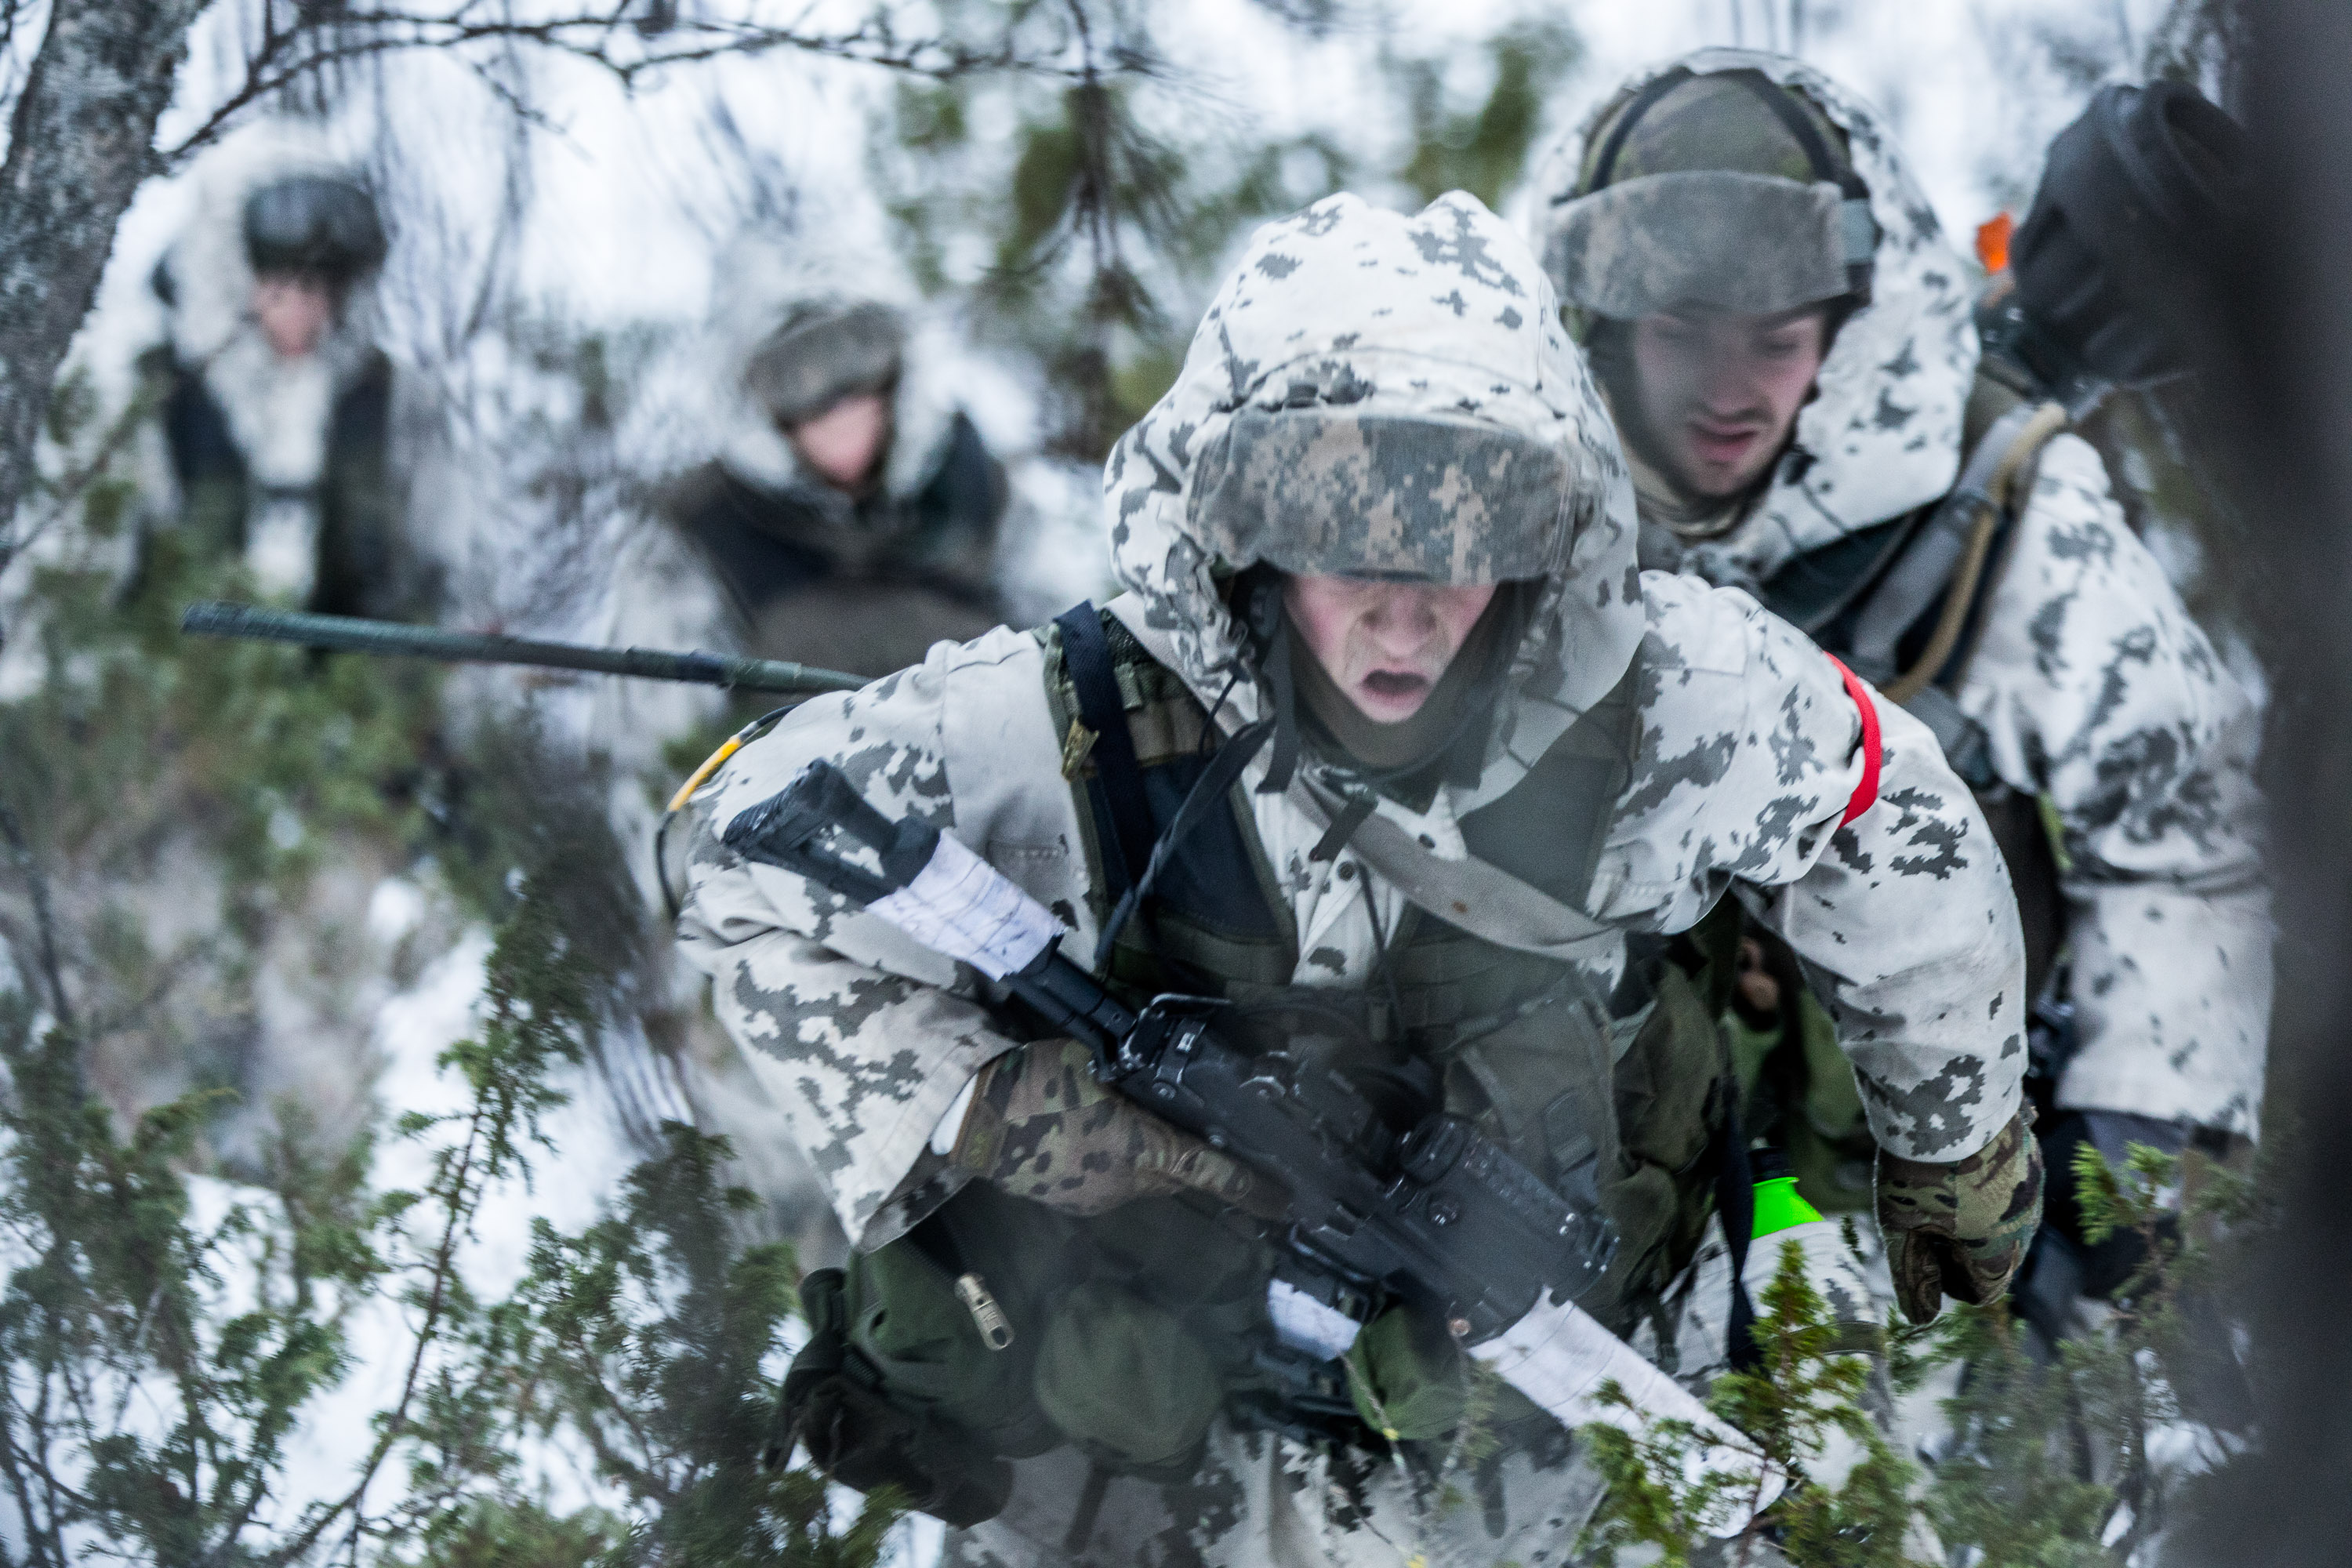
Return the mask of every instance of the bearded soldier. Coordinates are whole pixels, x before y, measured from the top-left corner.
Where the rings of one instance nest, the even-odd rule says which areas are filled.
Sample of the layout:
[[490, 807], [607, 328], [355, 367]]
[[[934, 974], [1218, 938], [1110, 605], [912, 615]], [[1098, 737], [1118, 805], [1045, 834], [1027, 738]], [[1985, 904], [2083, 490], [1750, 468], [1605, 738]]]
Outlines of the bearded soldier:
[[[1548, 263], [1623, 435], [1640, 500], [1642, 562], [1748, 590], [1925, 721], [1984, 807], [2016, 878], [2038, 1007], [2037, 1061], [2056, 1107], [2041, 1123], [2052, 1166], [2071, 1177], [2073, 1150], [2086, 1142], [2114, 1158], [2131, 1142], [2221, 1152], [2256, 1134], [2271, 987], [2271, 927], [2258, 864], [2249, 703], [2115, 504], [2096, 454], [2063, 429], [2063, 408], [2028, 403], [1980, 371], [1968, 276], [1875, 114], [1811, 68], [1777, 56], [1710, 49], [1628, 83], [1540, 175], [1537, 219]], [[2088, 1254], [2063, 1177], [2034, 1268], [2059, 1300], [2115, 1289], [2133, 1266], [2128, 1237]], [[1800, 1064], [1784, 1110], [1796, 1142], [1836, 1141], [1840, 1086], [1826, 1080], [1816, 1048], [1810, 1086]], [[1750, 1000], [1778, 997], [1769, 941]], [[1834, 1201], [1826, 1161], [1816, 1196]], [[1933, 1300], [1906, 1291], [1915, 1316]]]
[[687, 807], [693, 845], [681, 938], [859, 1248], [847, 1271], [806, 1281], [813, 1337], [786, 1385], [792, 1433], [844, 1479], [896, 1481], [950, 1522], [952, 1563], [1563, 1563], [1601, 1488], [1562, 1426], [1508, 1387], [1482, 1413], [1463, 1371], [1492, 1345], [1402, 1307], [1328, 1344], [1281, 1315], [1286, 1202], [1231, 1137], [1203, 1143], [1104, 1088], [1071, 1039], [1024, 1037], [982, 980], [801, 876], [729, 847], [822, 763], [887, 817], [931, 824], [1021, 886], [1062, 928], [1120, 994], [1222, 997], [1221, 1026], [1274, 1054], [1326, 1063], [1384, 1100], [1456, 1112], [1570, 1203], [1606, 1214], [1616, 1245], [1583, 1306], [1658, 1363], [1697, 1384], [1741, 1350], [1727, 1239], [1709, 1216], [1745, 1168], [1709, 998], [1714, 911], [1745, 908], [1805, 960], [1857, 1071], [1913, 1267], [1977, 1300], [2001, 1290], [2038, 1214], [2040, 1173], [2020, 1112], [2025, 1021], [2020, 935], [2000, 855], [1928, 733], [1744, 595], [1636, 569], [1633, 491], [1610, 425], [1525, 242], [1459, 193], [1408, 219], [1342, 195], [1260, 229], [1201, 323], [1176, 384], [1108, 461], [1106, 508], [1123, 596], [1030, 633], [998, 629], [845, 698], [819, 698], [739, 750]]

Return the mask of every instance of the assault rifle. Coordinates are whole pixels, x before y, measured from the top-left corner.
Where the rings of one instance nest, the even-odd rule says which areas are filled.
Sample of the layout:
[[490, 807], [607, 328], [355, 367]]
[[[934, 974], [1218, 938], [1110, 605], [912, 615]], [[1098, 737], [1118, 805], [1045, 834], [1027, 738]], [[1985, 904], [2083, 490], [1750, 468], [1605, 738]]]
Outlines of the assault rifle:
[[279, 641], [331, 650], [569, 669], [709, 685], [745, 690], [810, 695], [831, 690], [854, 690], [868, 683], [865, 677], [782, 661], [738, 658], [704, 653], [595, 647], [492, 634], [465, 633], [360, 617], [321, 615], [225, 601], [203, 601], [189, 605], [183, 615], [182, 632], [194, 636]]
[[[891, 823], [834, 765], [812, 763], [784, 791], [736, 815], [722, 837], [739, 855], [794, 872], [1002, 984], [1049, 1028], [1087, 1044], [1100, 1081], [1280, 1184], [1288, 1195], [1286, 1246], [1297, 1266], [1276, 1287], [1305, 1294], [1322, 1330], [1349, 1321], [1328, 1354], [1343, 1353], [1353, 1331], [1392, 1298], [1439, 1314], [1458, 1342], [1567, 1426], [1600, 1420], [1641, 1432], [1660, 1418], [1688, 1423], [1704, 1440], [1693, 1466], [1753, 1480], [1724, 1533], [1734, 1533], [1779, 1492], [1782, 1479], [1756, 1451], [1575, 1303], [1601, 1279], [1614, 1241], [1605, 1218], [1574, 1208], [1464, 1118], [1433, 1110], [1396, 1134], [1371, 1101], [1339, 1073], [1276, 1052], [1246, 1052], [1221, 1035], [1222, 1002], [1166, 994], [1132, 1012], [1058, 948], [1064, 931], [1051, 912], [953, 837], [912, 817]], [[1599, 1396], [1607, 1382], [1622, 1388], [1631, 1410]]]

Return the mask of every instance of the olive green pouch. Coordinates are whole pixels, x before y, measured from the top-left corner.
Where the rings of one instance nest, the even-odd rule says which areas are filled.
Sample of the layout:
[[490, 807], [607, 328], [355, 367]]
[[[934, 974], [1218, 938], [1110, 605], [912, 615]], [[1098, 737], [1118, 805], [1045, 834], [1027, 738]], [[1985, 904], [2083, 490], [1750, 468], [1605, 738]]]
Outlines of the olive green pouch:
[[1015, 1458], [1039, 1453], [1053, 1446], [1055, 1436], [1028, 1394], [1042, 1325], [1024, 1300], [1008, 1296], [1018, 1281], [990, 1273], [974, 1274], [1010, 1321], [1012, 1342], [1000, 1351], [985, 1343], [972, 1310], [944, 1270], [910, 1244], [901, 1241], [852, 1258], [844, 1290], [847, 1342], [874, 1367], [892, 1403], [942, 1419], [968, 1435], [982, 1451]]
[[1153, 1479], [1180, 1479], [1192, 1471], [1224, 1394], [1223, 1381], [1213, 1356], [1176, 1314], [1107, 1282], [1094, 1280], [1068, 1291], [1050, 1318], [1034, 1365], [1034, 1402], [1055, 1426], [1091, 1456], [1118, 1469]]
[[1438, 1325], [1401, 1309], [1391, 1309], [1366, 1326], [1347, 1357], [1349, 1387], [1360, 1416], [1369, 1426], [1391, 1441], [1442, 1440], [1459, 1426], [1467, 1402], [1462, 1355]]
[[[1482, 1373], [1436, 1318], [1396, 1306], [1366, 1325], [1346, 1359], [1349, 1390], [1365, 1425], [1391, 1441], [1444, 1441], [1453, 1438], [1471, 1415], [1471, 1382]], [[1491, 1404], [1477, 1419], [1497, 1432], [1531, 1420], [1540, 1426], [1551, 1419], [1517, 1390], [1489, 1375]]]
[[849, 1343], [843, 1270], [815, 1270], [801, 1282], [802, 1305], [812, 1332], [784, 1376], [775, 1416], [761, 1458], [771, 1469], [785, 1464], [796, 1444], [805, 1444], [814, 1468], [829, 1478], [861, 1492], [894, 1488], [907, 1506], [961, 1528], [995, 1517], [1010, 1496], [1012, 1476], [1009, 1465], [981, 1451], [968, 1435], [927, 1412], [902, 1406], [886, 1394], [876, 1369]]

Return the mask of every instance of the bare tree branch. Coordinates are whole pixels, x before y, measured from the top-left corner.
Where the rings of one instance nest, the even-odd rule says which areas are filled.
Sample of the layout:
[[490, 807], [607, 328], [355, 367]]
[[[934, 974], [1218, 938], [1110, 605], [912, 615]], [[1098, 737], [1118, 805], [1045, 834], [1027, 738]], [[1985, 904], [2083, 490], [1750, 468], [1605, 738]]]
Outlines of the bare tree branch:
[[[675, 16], [650, 32], [625, 24], [628, 5], [530, 17], [504, 13], [468, 0], [443, 12], [396, 6], [336, 10], [324, 18], [292, 0], [268, 0], [257, 35], [248, 47], [246, 77], [194, 130], [162, 155], [173, 166], [216, 139], [246, 111], [310, 75], [363, 59], [417, 50], [466, 50], [491, 44], [524, 45], [601, 68], [628, 89], [660, 70], [719, 58], [789, 51], [941, 79], [986, 71], [1017, 71], [1071, 80], [1087, 79], [1100, 72], [1093, 58], [1076, 62], [1024, 57], [1010, 35], [984, 47], [946, 37], [900, 38], [881, 9], [853, 30], [827, 32], [741, 17]], [[1148, 69], [1148, 61], [1119, 59], [1113, 64], [1119, 70]]]

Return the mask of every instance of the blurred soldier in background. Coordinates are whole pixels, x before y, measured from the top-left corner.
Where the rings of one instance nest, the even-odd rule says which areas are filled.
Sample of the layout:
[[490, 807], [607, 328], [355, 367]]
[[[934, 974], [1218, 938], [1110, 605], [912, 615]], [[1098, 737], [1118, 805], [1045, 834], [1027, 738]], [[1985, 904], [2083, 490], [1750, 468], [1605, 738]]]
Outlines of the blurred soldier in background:
[[[2131, 1142], [2222, 1153], [2257, 1135], [2271, 991], [2271, 924], [2258, 862], [2250, 705], [2113, 500], [2097, 453], [2064, 430], [2065, 406], [2029, 401], [1980, 369], [1969, 278], [1874, 112], [1809, 68], [1777, 56], [1710, 49], [1630, 82], [1539, 175], [1537, 237], [1622, 431], [1640, 491], [1642, 562], [1749, 590], [1926, 721], [1983, 805], [2008, 855], [2025, 920], [2053, 1202], [2024, 1298], [2045, 1329], [2059, 1334], [2077, 1297], [2112, 1291], [2135, 1265], [2134, 1238], [2085, 1247], [2071, 1188], [2072, 1150], [2086, 1142], [2115, 1157]], [[1825, 1208], [1867, 1204], [1861, 1102], [1832, 1053], [1802, 964], [1769, 938], [1749, 944], [1738, 1021], [1755, 1089], [1750, 1121], [1789, 1144], [1810, 1195]]]
[[198, 548], [240, 555], [259, 592], [323, 612], [412, 618], [430, 609], [434, 575], [404, 540], [402, 464], [394, 455], [394, 367], [374, 341], [372, 283], [387, 248], [377, 205], [356, 170], [332, 160], [293, 128], [270, 123], [221, 147], [197, 174], [195, 213], [152, 280], [169, 314], [169, 339], [142, 356], [140, 370], [158, 416], [146, 463], [150, 528], [181, 527]]
[[771, 246], [738, 246], [722, 262], [717, 329], [734, 415], [721, 451], [675, 486], [666, 508], [715, 577], [746, 652], [879, 675], [919, 658], [932, 641], [969, 639], [1000, 621], [999, 559], [1009, 499], [1005, 472], [944, 383], [947, 367], [914, 336], [913, 299], [889, 258], [795, 247], [787, 257]]

